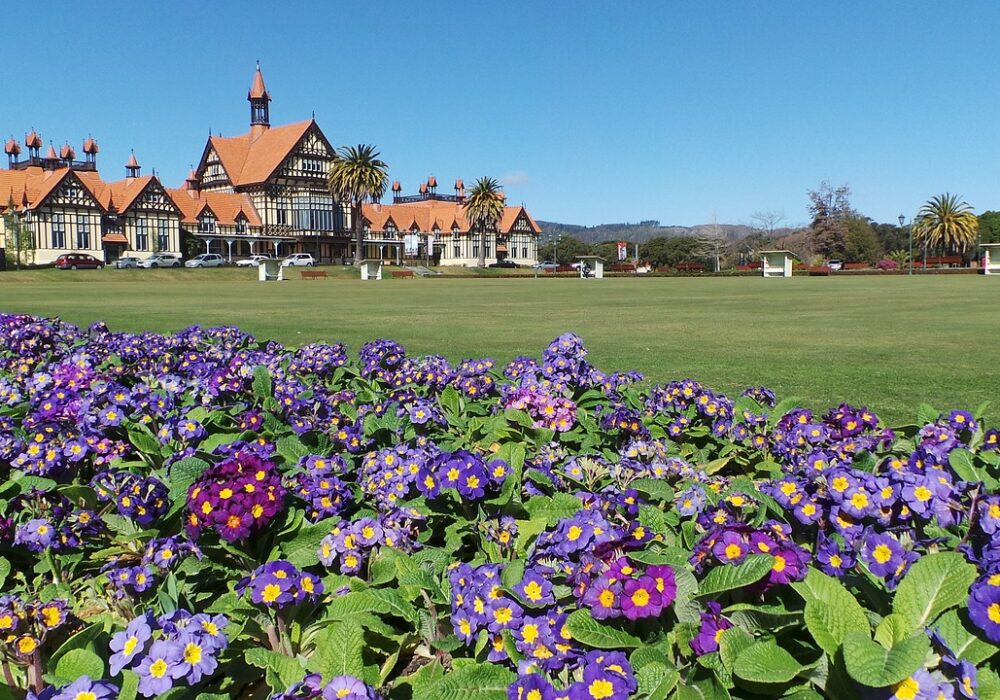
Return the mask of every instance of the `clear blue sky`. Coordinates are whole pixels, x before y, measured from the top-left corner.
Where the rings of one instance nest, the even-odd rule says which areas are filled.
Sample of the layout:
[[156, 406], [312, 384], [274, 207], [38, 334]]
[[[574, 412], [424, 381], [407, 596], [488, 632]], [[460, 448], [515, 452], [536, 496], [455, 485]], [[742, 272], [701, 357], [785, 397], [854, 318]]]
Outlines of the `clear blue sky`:
[[495, 176], [505, 183], [509, 202], [525, 202], [536, 218], [582, 224], [659, 219], [663, 224], [749, 223], [755, 210], [783, 210], [786, 224], [806, 222], [806, 191], [824, 180], [851, 185], [855, 208], [881, 222], [912, 215], [928, 197], [946, 191], [960, 194], [978, 211], [1000, 208], [1000, 59], [997, 47], [1000, 3], [994, 1], [766, 2], [565, 2], [231, 2], [36, 3], [13, 12], [17, 25], [0, 45], [5, 90], [0, 103], [0, 136], [18, 136], [35, 126], [47, 142], [80, 144], [89, 133], [100, 143], [99, 165], [105, 179], [119, 178], [131, 147], [145, 169], [155, 168], [167, 185], [177, 187], [200, 156], [209, 129], [231, 136], [248, 130], [249, 109], [245, 99], [255, 60], [260, 59], [270, 93], [272, 125], [315, 117], [333, 144], [374, 143], [408, 192], [432, 173], [447, 190], [455, 177]]

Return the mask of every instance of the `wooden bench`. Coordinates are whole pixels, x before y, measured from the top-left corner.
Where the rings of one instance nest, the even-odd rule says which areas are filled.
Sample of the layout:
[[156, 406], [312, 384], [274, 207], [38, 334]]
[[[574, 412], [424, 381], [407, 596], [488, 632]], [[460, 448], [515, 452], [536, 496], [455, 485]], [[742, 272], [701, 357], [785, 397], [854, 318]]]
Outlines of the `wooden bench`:
[[848, 263], [844, 264], [843, 269], [848, 270], [857, 270], [868, 269], [872, 266], [868, 263], [862, 263]]
[[694, 272], [700, 272], [705, 270], [704, 265], [699, 263], [679, 263], [674, 266], [677, 271]]
[[301, 279], [323, 279], [327, 278], [327, 274], [326, 270], [321, 270], [308, 269], [300, 271]]
[[608, 270], [611, 272], [634, 273], [636, 272], [636, 267], [634, 264], [620, 263], [609, 265]]
[[831, 272], [831, 268], [828, 266], [816, 266], [808, 268], [808, 274], [811, 276], [829, 276]]
[[391, 270], [391, 278], [413, 278], [415, 273], [411, 270]]
[[934, 265], [947, 266], [949, 267], [954, 266], [961, 266], [964, 262], [961, 256], [938, 256], [936, 257], [927, 257], [926, 262], [928, 266]]

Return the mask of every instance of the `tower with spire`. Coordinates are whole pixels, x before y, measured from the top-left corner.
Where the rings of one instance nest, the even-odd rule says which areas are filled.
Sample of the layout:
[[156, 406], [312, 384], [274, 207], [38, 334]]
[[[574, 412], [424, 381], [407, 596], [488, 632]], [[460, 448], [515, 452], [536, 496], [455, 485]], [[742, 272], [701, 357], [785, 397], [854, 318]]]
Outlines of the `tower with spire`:
[[251, 117], [250, 124], [252, 137], [258, 136], [270, 127], [269, 118], [269, 104], [271, 97], [265, 86], [260, 66], [258, 61], [247, 99], [250, 103]]

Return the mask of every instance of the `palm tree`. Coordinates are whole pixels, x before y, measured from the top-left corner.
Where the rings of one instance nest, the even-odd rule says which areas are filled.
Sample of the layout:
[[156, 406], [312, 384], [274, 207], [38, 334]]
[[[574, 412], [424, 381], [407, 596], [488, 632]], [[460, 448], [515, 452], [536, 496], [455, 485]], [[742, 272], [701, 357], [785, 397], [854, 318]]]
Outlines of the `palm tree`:
[[363, 250], [362, 204], [366, 201], [378, 201], [385, 192], [388, 175], [386, 163], [379, 159], [380, 154], [373, 145], [359, 145], [355, 146], [344, 146], [334, 152], [333, 160], [328, 175], [328, 187], [333, 197], [339, 202], [350, 202], [352, 210], [352, 221], [355, 237], [355, 263], [360, 264], [364, 257]]
[[485, 249], [488, 229], [496, 231], [503, 214], [504, 208], [504, 201], [502, 192], [498, 181], [492, 178], [481, 177], [470, 190], [464, 204], [464, 214], [470, 226], [470, 232], [478, 230], [480, 237], [478, 267], [485, 267], [486, 263]]
[[971, 207], [958, 196], [945, 193], [932, 198], [921, 207], [913, 227], [913, 236], [924, 245], [926, 255], [926, 247], [942, 247], [946, 250], [953, 249], [964, 253], [968, 246], [976, 240], [978, 229], [978, 220]]

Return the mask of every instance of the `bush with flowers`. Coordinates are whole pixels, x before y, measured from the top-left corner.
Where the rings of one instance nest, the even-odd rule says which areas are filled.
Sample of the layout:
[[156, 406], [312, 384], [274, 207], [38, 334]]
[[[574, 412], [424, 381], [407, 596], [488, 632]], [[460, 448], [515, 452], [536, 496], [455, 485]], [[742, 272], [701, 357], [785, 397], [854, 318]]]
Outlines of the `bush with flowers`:
[[368, 343], [353, 360], [342, 345], [314, 344], [297, 349], [258, 340], [235, 328], [190, 328], [173, 335], [119, 333], [97, 323], [84, 331], [55, 319], [0, 314], [0, 699], [311, 698], [358, 700], [665, 700], [669, 698], [1000, 698], [1000, 432], [982, 425], [982, 411], [918, 409], [915, 424], [887, 428], [870, 409], [843, 404], [820, 414], [758, 386], [730, 398], [689, 379], [648, 387], [636, 373], [604, 373], [590, 364], [582, 340], [567, 333], [534, 357], [519, 357], [503, 367], [483, 358], [452, 366], [441, 356], [413, 356], [388, 339]]

